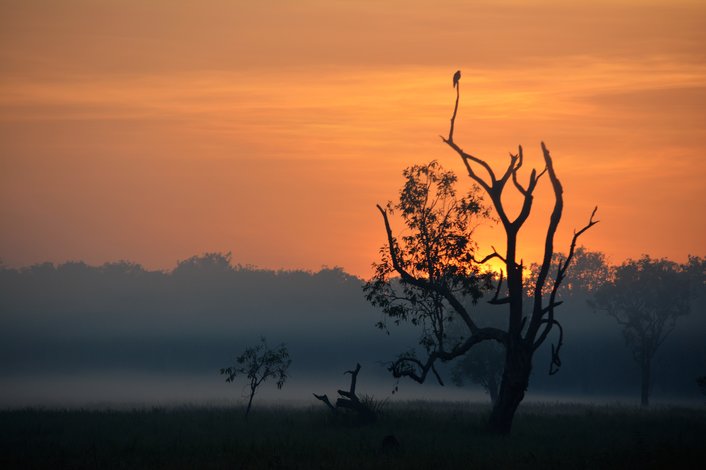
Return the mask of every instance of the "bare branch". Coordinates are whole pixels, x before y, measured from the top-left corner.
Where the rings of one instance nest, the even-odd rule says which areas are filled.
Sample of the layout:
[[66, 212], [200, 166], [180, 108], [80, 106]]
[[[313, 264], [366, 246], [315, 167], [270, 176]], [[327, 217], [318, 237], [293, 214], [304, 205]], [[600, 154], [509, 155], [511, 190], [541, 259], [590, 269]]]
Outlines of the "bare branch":
[[325, 403], [330, 410], [334, 413], [338, 412], [337, 411], [337, 410], [330, 401], [326, 394], [322, 395], [318, 395], [314, 393], [312, 394], [319, 400], [320, 400]]
[[500, 270], [500, 276], [494, 296], [488, 303], [495, 305], [505, 304], [510, 302], [510, 297], [506, 297], [501, 299], [498, 299], [501, 288], [504, 279], [502, 270]]
[[510, 154], [510, 162], [505, 172], [499, 181], [503, 186], [507, 181], [511, 175], [514, 175], [521, 165], [521, 161], [518, 166], [519, 154], [516, 155]]
[[[519, 183], [517, 178], [517, 174], [523, 163], [523, 152], [521, 144], [518, 148], [518, 163], [515, 169], [512, 173], [512, 179], [515, 186], [522, 195], [527, 196], [527, 190]], [[534, 177], [530, 176], [530, 186]], [[534, 169], [532, 174], [534, 176]]]
[[473, 260], [476, 264], [484, 264], [488, 261], [493, 258], [497, 258], [506, 263], [507, 263], [506, 259], [500, 255], [497, 251], [494, 246], [491, 246], [493, 253], [490, 254], [480, 260], [476, 260], [474, 257]]
[[395, 240], [393, 236], [392, 231], [386, 210], [384, 209], [378, 204], [376, 206], [383, 217], [387, 235], [389, 251], [393, 267], [405, 281], [423, 288], [428, 284], [414, 277], [405, 270], [400, 263]]
[[533, 194], [538, 182], [539, 178], [534, 168], [531, 172], [527, 188], [526, 189], [517, 181], [517, 170], [521, 167], [523, 158], [522, 147], [519, 145], [518, 159], [519, 157], [519, 163], [514, 171], [512, 172], [513, 182], [515, 186], [524, 197], [523, 204], [517, 218], [512, 223], [512, 225], [516, 231], [521, 227], [530, 215], [533, 199]]
[[433, 351], [424, 362], [412, 356], [407, 356], [401, 357], [392, 363], [388, 368], [392, 373], [395, 378], [408, 377], [419, 383], [424, 383], [430, 370], [434, 373], [440, 385], [444, 385], [442, 379], [434, 368], [434, 364], [437, 359], [445, 362], [451, 360], [464, 354], [475, 345], [483, 341], [494, 340], [504, 344], [507, 340], [507, 332], [496, 328], [484, 328], [479, 330], [469, 338], [462, 343], [457, 345], [450, 351]]
[[349, 388], [349, 392], [351, 395], [355, 395], [355, 393], [357, 378], [359, 372], [361, 368], [361, 366], [358, 362], [357, 365], [355, 369], [344, 372], [344, 376], [346, 374], [351, 374], [351, 383]]
[[547, 171], [551, 181], [555, 199], [555, 205], [550, 217], [550, 221], [547, 230], [545, 241], [544, 253], [542, 262], [535, 286], [534, 293], [534, 305], [532, 318], [528, 332], [528, 338], [533, 341], [534, 336], [539, 328], [542, 314], [542, 293], [545, 282], [550, 269], [553, 252], [554, 237], [560, 221], [563, 209], [563, 188], [554, 171], [551, 156], [543, 141], [541, 144], [545, 161]]
[[553, 375], [556, 374], [561, 366], [561, 362], [559, 354], [561, 348], [563, 344], [563, 328], [559, 322], [552, 319], [551, 321], [547, 320], [548, 325], [555, 324], [559, 329], [559, 338], [557, 346], [551, 345], [551, 360], [549, 368], [549, 375]]
[[460, 97], [460, 81], [456, 79], [454, 83], [456, 90], [456, 99], [453, 114], [450, 120], [450, 128], [448, 137], [447, 142], [451, 143], [453, 142], [453, 138], [455, 122], [457, 114], [459, 101]]
[[517, 155], [518, 159], [518, 162], [515, 168], [514, 173], [515, 173], [522, 167], [523, 163], [523, 149], [522, 145], [518, 145], [518, 151]]
[[534, 344], [535, 349], [539, 347], [546, 338], [550, 331], [554, 320], [554, 308], [562, 303], [555, 301], [559, 288], [565, 277], [569, 266], [573, 258], [578, 238], [591, 227], [600, 221], [594, 219], [598, 207], [596, 206], [592, 212], [588, 223], [578, 231], [575, 231], [571, 242], [569, 252], [565, 260], [559, 266], [557, 270], [557, 274], [550, 294], [549, 305], [541, 310], [539, 314], [540, 318], [548, 313], [548, 323]]
[[535, 181], [537, 181], [547, 172], [547, 168], [545, 166], [544, 170], [537, 175]]
[[[464, 164], [470, 177], [475, 181], [489, 193], [492, 185], [496, 182], [494, 173], [489, 165], [483, 160], [465, 152], [457, 145], [453, 142], [441, 137], [442, 141], [451, 147], [461, 157]], [[489, 174], [491, 183], [489, 184], [474, 172], [469, 162], [469, 160], [481, 165]]]
[[475, 263], [478, 264], [484, 264], [491, 259], [496, 258], [500, 259], [503, 261], [505, 261], [503, 257], [499, 254], [499, 253], [495, 252], [486, 256], [480, 260], [476, 260], [475, 258], [472, 258]]
[[473, 161], [484, 167], [490, 176], [491, 186], [495, 181], [495, 176], [490, 166], [485, 161], [463, 151], [460, 147], [456, 145], [453, 139], [455, 122], [457, 115], [458, 107], [460, 96], [460, 82], [456, 82], [456, 99], [453, 113], [450, 122], [450, 126], [448, 138], [441, 137], [442, 141], [448, 145], [461, 156], [467, 168], [470, 177], [480, 184], [484, 189], [489, 190], [490, 186], [481, 178], [477, 176], [470, 166], [468, 160]]

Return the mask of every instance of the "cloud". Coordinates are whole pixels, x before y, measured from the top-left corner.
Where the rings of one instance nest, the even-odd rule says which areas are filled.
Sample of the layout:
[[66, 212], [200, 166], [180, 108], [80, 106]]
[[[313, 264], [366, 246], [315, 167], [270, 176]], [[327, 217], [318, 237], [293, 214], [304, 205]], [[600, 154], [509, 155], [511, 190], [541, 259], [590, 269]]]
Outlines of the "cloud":
[[[464, 169], [437, 137], [446, 132], [454, 96], [450, 78], [457, 67], [463, 70], [457, 138], [468, 149], [498, 166], [506, 165], [507, 153], [524, 144], [528, 168], [542, 166], [539, 141], [549, 144], [579, 214], [596, 201], [607, 207], [627, 205], [624, 195], [639, 192], [647, 180], [670, 195], [657, 204], [659, 212], [676, 217], [672, 207], [689, 207], [702, 196], [703, 103], [706, 74], [700, 4], [575, 4], [547, 2], [532, 7], [516, 3], [465, 2], [394, 4], [315, 1], [271, 4], [207, 3], [70, 2], [38, 8], [24, 3], [6, 8], [0, 45], [0, 154], [2, 197], [0, 221], [12, 230], [0, 239], [9, 259], [62, 259], [82, 248], [95, 261], [128, 257], [157, 266], [167, 266], [179, 254], [243, 246], [252, 263], [275, 268], [283, 265], [316, 268], [325, 263], [342, 265], [365, 276], [381, 239], [373, 205], [394, 197], [404, 166], [434, 159], [463, 174]], [[275, 258], [251, 231], [273, 234], [283, 230], [295, 237]], [[181, 230], [183, 217], [198, 218], [204, 225], [198, 232]], [[90, 241], [79, 238], [72, 226], [101, 228]], [[703, 218], [689, 216], [685, 234], [704, 226]], [[223, 212], [251, 218], [249, 223], [224, 222]], [[655, 253], [676, 256], [674, 249], [655, 243]], [[542, 245], [540, 232], [529, 234], [530, 244]], [[631, 222], [605, 214], [622, 228]], [[567, 201], [567, 223], [577, 219]], [[702, 246], [694, 234], [689, 250]], [[611, 251], [609, 239], [597, 248]]]

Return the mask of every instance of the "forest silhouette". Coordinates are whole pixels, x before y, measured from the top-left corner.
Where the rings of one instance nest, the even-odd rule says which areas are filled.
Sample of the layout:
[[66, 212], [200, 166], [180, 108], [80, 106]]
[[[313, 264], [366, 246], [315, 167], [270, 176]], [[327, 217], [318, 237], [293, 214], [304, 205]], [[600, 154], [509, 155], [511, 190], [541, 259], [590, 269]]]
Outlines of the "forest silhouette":
[[[150, 374], [215, 374], [223, 362], [263, 333], [274, 343], [285, 342], [291, 351], [293, 380], [311, 376], [339, 379], [341, 373], [357, 362], [364, 363], [365, 373], [391, 391], [394, 383], [383, 364], [416, 344], [418, 331], [408, 327], [392, 328], [389, 336], [375, 327], [382, 315], [363, 298], [364, 281], [338, 268], [325, 268], [317, 272], [267, 270], [233, 264], [229, 253], [207, 253], [180, 262], [172, 271], [149, 271], [137, 264], [123, 261], [94, 267], [77, 261], [60, 264], [45, 263], [23, 268], [0, 267], [0, 308], [3, 312], [0, 328], [0, 359], [6, 381], [39, 376], [72, 376], [129, 371]], [[557, 375], [549, 376], [546, 369], [550, 361], [549, 344], [541, 349], [531, 379], [530, 395], [548, 393], [590, 398], [615, 397], [638, 401], [640, 374], [625, 343], [619, 325], [607, 315], [593, 311], [588, 304], [594, 271], [590, 254], [582, 249], [572, 282], [562, 294], [564, 334], [563, 367]], [[706, 350], [702, 334], [706, 329], [702, 294], [692, 298], [692, 313], [678, 319], [674, 330], [655, 356], [652, 393], [657, 402], [670, 399], [699, 400], [700, 392], [694, 380], [705, 373]], [[474, 306], [482, 322], [497, 321], [497, 311], [486, 302], [493, 296], [490, 291]], [[450, 387], [453, 362], [439, 369]], [[398, 386], [425, 390], [426, 384], [421, 386], [402, 381]], [[694, 270], [694, 277], [703, 276], [703, 271]], [[588, 270], [582, 270], [581, 260], [585, 260]]]

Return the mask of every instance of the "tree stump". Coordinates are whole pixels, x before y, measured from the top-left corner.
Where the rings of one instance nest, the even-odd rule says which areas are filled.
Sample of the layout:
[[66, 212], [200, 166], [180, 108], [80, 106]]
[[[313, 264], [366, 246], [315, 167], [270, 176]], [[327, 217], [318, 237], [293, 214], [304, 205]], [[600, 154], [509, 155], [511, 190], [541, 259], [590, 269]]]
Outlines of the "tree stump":
[[372, 422], [376, 420], [377, 416], [376, 412], [369, 407], [366, 403], [362, 402], [356, 394], [356, 387], [357, 377], [361, 367], [358, 362], [355, 369], [344, 372], [344, 374], [351, 374], [351, 382], [348, 391], [344, 390], [338, 390], [337, 392], [340, 397], [336, 399], [335, 407], [331, 402], [326, 394], [322, 395], [313, 394], [317, 399], [322, 401], [336, 416], [341, 409], [348, 410], [356, 413], [362, 422]]

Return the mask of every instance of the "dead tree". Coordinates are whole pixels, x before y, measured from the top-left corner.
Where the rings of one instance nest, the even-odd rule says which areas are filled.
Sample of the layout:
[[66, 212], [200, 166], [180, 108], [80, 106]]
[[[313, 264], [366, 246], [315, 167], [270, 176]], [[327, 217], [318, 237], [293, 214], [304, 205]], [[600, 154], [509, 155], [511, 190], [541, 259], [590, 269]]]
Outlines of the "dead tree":
[[[378, 206], [384, 221], [388, 241], [383, 263], [388, 271], [394, 271], [399, 277], [401, 283], [428, 293], [439, 301], [441, 306], [458, 316], [467, 328], [469, 336], [447, 347], [440, 343], [436, 349], [430, 351], [426, 360], [409, 355], [401, 356], [389, 367], [395, 377], [408, 377], [423, 383], [431, 370], [440, 381], [433, 364], [438, 360], [448, 361], [465, 354], [470, 348], [483, 341], [492, 340], [501, 343], [505, 348], [504, 368], [499, 393], [487, 425], [492, 432], [504, 434], [510, 432], [514, 415], [527, 390], [534, 354], [556, 327], [559, 336], [557, 345], [552, 347], [550, 374], [554, 374], [561, 363], [559, 354], [563, 340], [562, 328], [555, 315], [555, 308], [562, 303], [556, 299], [557, 292], [565, 277], [573, 257], [578, 238], [599, 221], [594, 220], [596, 208], [585, 226], [574, 233], [567, 257], [557, 266], [555, 279], [548, 279], [554, 252], [554, 237], [563, 212], [563, 188], [554, 170], [552, 156], [542, 141], [541, 146], [545, 167], [540, 173], [532, 169], [526, 186], [520, 182], [520, 172], [524, 159], [521, 145], [516, 154], [510, 154], [510, 162], [499, 177], [486, 161], [463, 150], [454, 140], [454, 130], [460, 96], [460, 83], [456, 82], [456, 98], [448, 136], [441, 138], [461, 159], [471, 180], [487, 194], [506, 235], [506, 249], [504, 255], [495, 250], [481, 260], [457, 258], [458, 264], [483, 264], [492, 259], [499, 259], [505, 266], [490, 304], [507, 307], [508, 319], [506, 329], [480, 327], [445, 277], [436, 279], [429, 276], [419, 276], [406, 267], [410, 265], [400, 242], [393, 234], [387, 210]], [[525, 315], [523, 280], [524, 265], [517, 252], [518, 234], [531, 213], [535, 190], [539, 181], [546, 174], [549, 178], [553, 192], [554, 204], [546, 232], [543, 256], [537, 276], [532, 285], [531, 310]], [[518, 191], [523, 201], [518, 215], [509, 215], [503, 203], [503, 193], [509, 186]], [[368, 284], [374, 287], [387, 279], [375, 279]]]
[[333, 413], [337, 415], [340, 409], [348, 410], [356, 413], [361, 421], [368, 422], [375, 421], [377, 413], [370, 406], [365, 400], [361, 401], [356, 393], [356, 387], [357, 377], [362, 365], [358, 363], [355, 369], [344, 372], [344, 374], [351, 374], [351, 382], [348, 391], [339, 389], [337, 393], [341, 396], [336, 400], [335, 407], [331, 402], [326, 394], [322, 395], [313, 394], [317, 399], [322, 401]]

